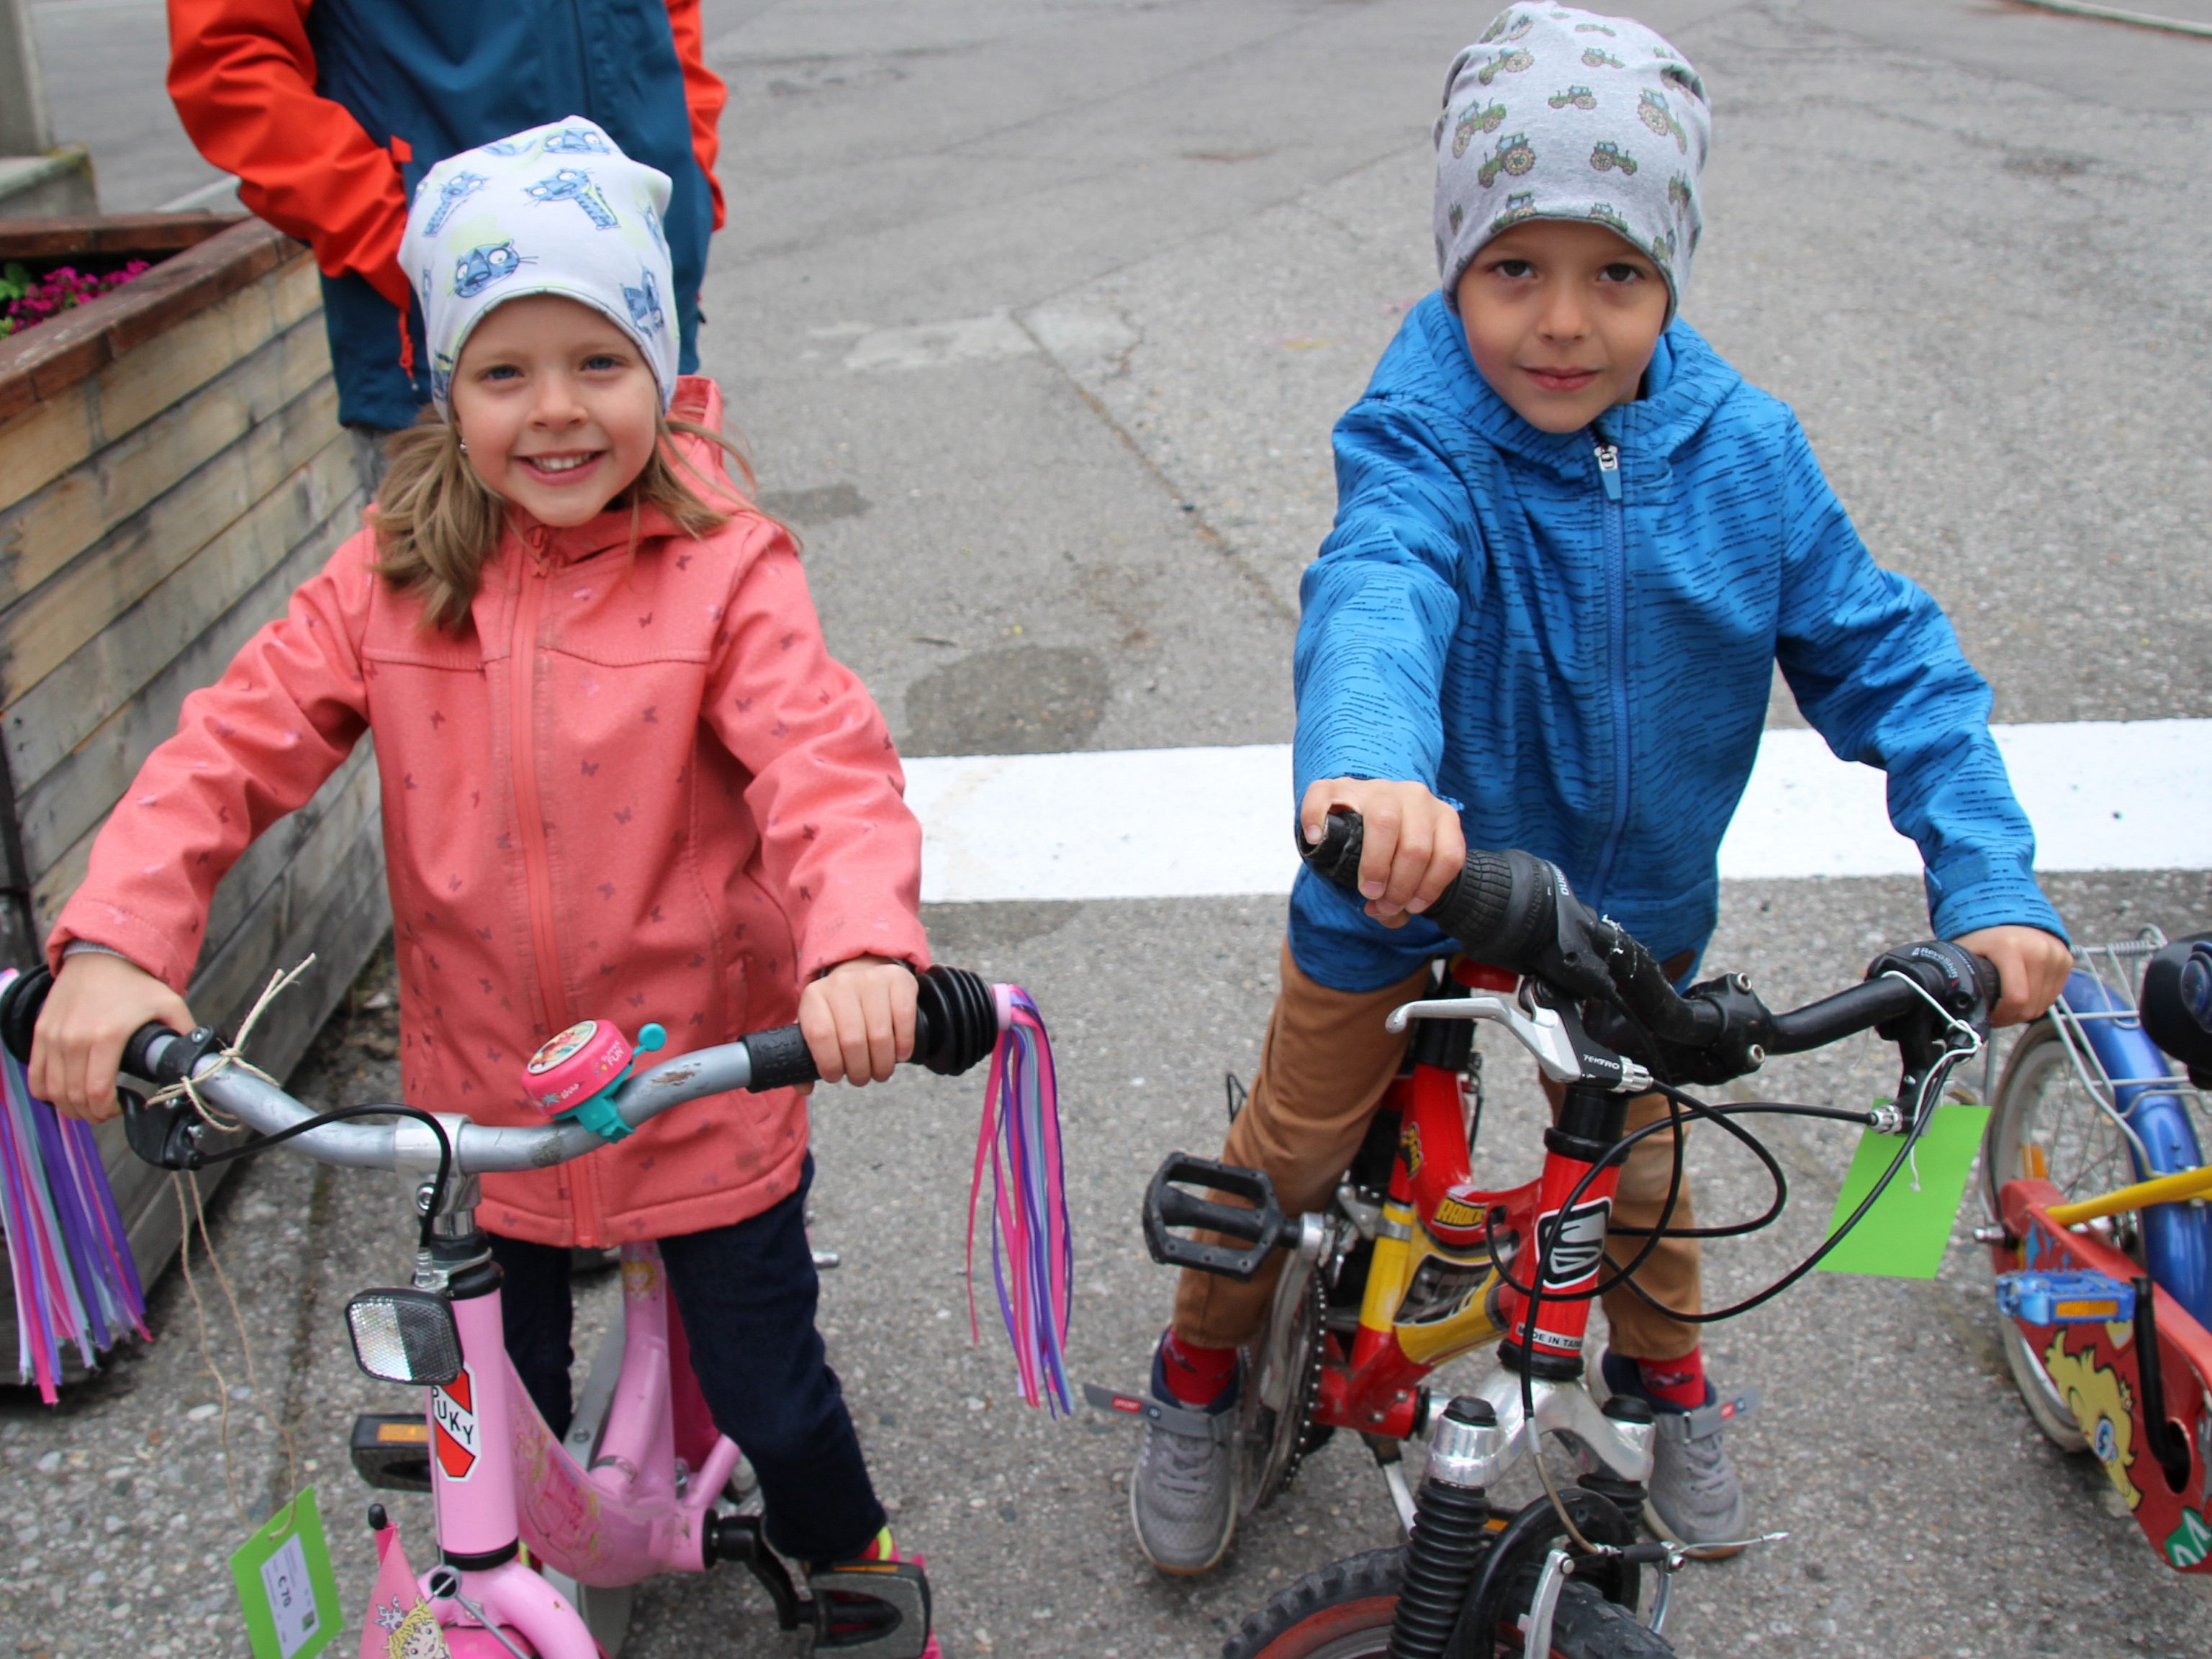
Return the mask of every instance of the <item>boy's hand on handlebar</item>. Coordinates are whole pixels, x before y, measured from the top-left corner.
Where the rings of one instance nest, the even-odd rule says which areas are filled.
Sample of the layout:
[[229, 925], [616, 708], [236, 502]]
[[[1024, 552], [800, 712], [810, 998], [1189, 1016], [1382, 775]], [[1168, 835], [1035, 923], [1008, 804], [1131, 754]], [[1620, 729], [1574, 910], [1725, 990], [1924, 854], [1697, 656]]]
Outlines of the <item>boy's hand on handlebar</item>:
[[1301, 807], [1302, 832], [1308, 846], [1316, 846], [1325, 838], [1327, 817], [1336, 809], [1358, 812], [1365, 823], [1358, 880], [1366, 915], [1389, 927], [1402, 927], [1409, 915], [1422, 913], [1440, 896], [1466, 864], [1467, 849], [1458, 813], [1419, 782], [1340, 778], [1316, 781], [1306, 791]]
[[184, 1035], [196, 1024], [185, 1003], [164, 982], [118, 956], [85, 951], [65, 959], [37, 1022], [27, 1077], [31, 1090], [65, 1115], [96, 1122], [113, 1117], [118, 1110], [116, 1091], [120, 1058], [128, 1039], [144, 1024], [159, 1022]]
[[1958, 937], [1954, 943], [1988, 959], [1998, 969], [2002, 990], [1990, 1017], [1992, 1026], [2002, 1027], [2021, 1024], [2043, 1015], [2057, 998], [2075, 965], [2072, 951], [2066, 944], [2041, 928], [2021, 925], [2006, 925], [1977, 930]]
[[915, 1046], [917, 983], [914, 971], [903, 962], [866, 955], [836, 965], [804, 988], [798, 1021], [823, 1081], [849, 1081], [857, 1085], [889, 1079], [898, 1062], [910, 1057]]

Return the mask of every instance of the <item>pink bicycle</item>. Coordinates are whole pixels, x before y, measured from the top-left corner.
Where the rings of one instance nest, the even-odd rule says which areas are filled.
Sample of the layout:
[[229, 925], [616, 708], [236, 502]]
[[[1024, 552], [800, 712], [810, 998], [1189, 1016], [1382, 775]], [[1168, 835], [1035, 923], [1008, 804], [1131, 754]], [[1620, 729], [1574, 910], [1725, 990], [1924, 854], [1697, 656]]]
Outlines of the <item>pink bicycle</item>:
[[[763, 1091], [814, 1080], [813, 1060], [795, 1025], [634, 1069], [659, 1043], [657, 1027], [641, 1032], [636, 1054], [605, 1023], [585, 1022], [548, 1043], [531, 1066], [530, 1085], [588, 1073], [592, 1081], [561, 1118], [538, 1127], [488, 1127], [461, 1115], [378, 1104], [317, 1114], [252, 1071], [226, 1063], [214, 1032], [144, 1026], [125, 1048], [125, 1072], [164, 1087], [191, 1079], [201, 1100], [258, 1133], [244, 1148], [204, 1146], [208, 1123], [190, 1099], [124, 1096], [128, 1139], [141, 1158], [181, 1170], [278, 1144], [333, 1166], [397, 1171], [416, 1182], [422, 1228], [412, 1285], [361, 1291], [347, 1307], [356, 1361], [369, 1376], [428, 1389], [421, 1416], [362, 1418], [354, 1433], [354, 1464], [373, 1486], [431, 1493], [440, 1562], [417, 1577], [381, 1504], [368, 1510], [382, 1569], [359, 1650], [366, 1659], [606, 1659], [626, 1632], [631, 1586], [655, 1575], [741, 1562], [769, 1592], [783, 1627], [828, 1632], [827, 1603], [868, 1602], [860, 1639], [837, 1644], [850, 1659], [921, 1659], [930, 1642], [927, 1585], [917, 1564], [890, 1563], [812, 1577], [805, 1595], [763, 1538], [757, 1518], [724, 1507], [740, 1449], [714, 1430], [669, 1303], [657, 1248], [648, 1243], [623, 1249], [623, 1329], [599, 1354], [568, 1435], [556, 1441], [517, 1377], [503, 1345], [499, 1273], [475, 1219], [481, 1173], [542, 1169], [584, 1155], [679, 1103], [734, 1090]], [[1000, 1031], [1035, 1024], [1035, 1007], [1020, 990], [939, 966], [921, 976], [915, 1062], [945, 1075], [964, 1072], [1000, 1047]], [[52, 978], [39, 969], [0, 991], [0, 1041], [24, 1054]], [[1047, 1227], [1042, 1249], [1066, 1249]], [[395, 1582], [410, 1593], [385, 1600]]]

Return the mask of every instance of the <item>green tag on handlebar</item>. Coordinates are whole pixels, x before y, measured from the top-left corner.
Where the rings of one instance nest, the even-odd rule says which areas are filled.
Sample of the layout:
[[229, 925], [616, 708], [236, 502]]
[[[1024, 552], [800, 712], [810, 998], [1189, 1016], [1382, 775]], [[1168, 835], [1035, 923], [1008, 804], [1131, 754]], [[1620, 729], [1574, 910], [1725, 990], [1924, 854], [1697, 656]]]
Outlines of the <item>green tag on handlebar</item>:
[[230, 1556], [230, 1563], [253, 1659], [310, 1659], [325, 1650], [338, 1635], [341, 1614], [334, 1575], [313, 1488], [308, 1486], [279, 1510]]
[[[1819, 1266], [1825, 1272], [1927, 1279], [1935, 1277], [1942, 1265], [1990, 1112], [1987, 1107], [1949, 1103], [1940, 1106], [1908, 1160], [1878, 1201]], [[1896, 1158], [1901, 1139], [1869, 1128], [1863, 1133], [1829, 1223], [1830, 1236], [1850, 1218]]]

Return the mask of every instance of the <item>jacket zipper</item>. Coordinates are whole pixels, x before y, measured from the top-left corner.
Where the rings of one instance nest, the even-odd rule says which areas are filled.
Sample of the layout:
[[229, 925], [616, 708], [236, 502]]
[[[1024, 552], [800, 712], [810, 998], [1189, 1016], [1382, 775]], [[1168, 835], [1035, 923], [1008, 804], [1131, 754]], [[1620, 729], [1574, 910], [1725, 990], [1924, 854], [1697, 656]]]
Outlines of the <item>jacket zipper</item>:
[[1631, 776], [1627, 668], [1626, 546], [1619, 450], [1593, 422], [1593, 453], [1605, 498], [1601, 508], [1603, 522], [1611, 704], [1615, 750], [1613, 812], [1591, 890], [1584, 897], [1595, 905], [1602, 903], [1628, 818]]
[[[509, 733], [520, 844], [524, 862], [532, 950], [539, 1000], [550, 1036], [574, 1023], [565, 995], [555, 933], [555, 910], [535, 751], [536, 680], [538, 670], [537, 644], [551, 574], [532, 544], [510, 639]], [[587, 1167], [569, 1185], [578, 1242], [586, 1244], [598, 1243], [596, 1187]]]

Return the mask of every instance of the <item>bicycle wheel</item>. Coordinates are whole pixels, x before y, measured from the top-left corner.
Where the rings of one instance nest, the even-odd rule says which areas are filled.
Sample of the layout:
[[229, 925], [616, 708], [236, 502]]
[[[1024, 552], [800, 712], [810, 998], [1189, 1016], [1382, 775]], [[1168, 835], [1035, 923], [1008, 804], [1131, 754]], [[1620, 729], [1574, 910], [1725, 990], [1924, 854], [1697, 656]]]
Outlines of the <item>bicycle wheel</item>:
[[[1384, 1549], [1338, 1560], [1302, 1577], [1247, 1620], [1223, 1650], [1223, 1659], [1380, 1659], [1387, 1653], [1403, 1568], [1403, 1549]], [[1663, 1638], [1640, 1625], [1628, 1610], [1607, 1601], [1592, 1586], [1570, 1580], [1565, 1586], [1556, 1611], [1549, 1659], [1672, 1659], [1674, 1651]], [[1521, 1655], [1518, 1632], [1501, 1631], [1493, 1655]]]
[[[2124, 1185], [2134, 1177], [2124, 1134], [2090, 1091], [2055, 1025], [2047, 1018], [2033, 1024], [2014, 1048], [2002, 1075], [1984, 1144], [1984, 1187], [1992, 1217], [1998, 1216], [1997, 1194], [2004, 1183], [2020, 1178], [2046, 1178], [2069, 1196], [2084, 1196]], [[2069, 1407], [2014, 1322], [2000, 1319], [2002, 1347], [2019, 1392], [2038, 1428], [2058, 1448], [2073, 1453], [2088, 1446]], [[2133, 1256], [2139, 1253], [2137, 1218], [2130, 1212], [2112, 1218], [2113, 1243]]]

